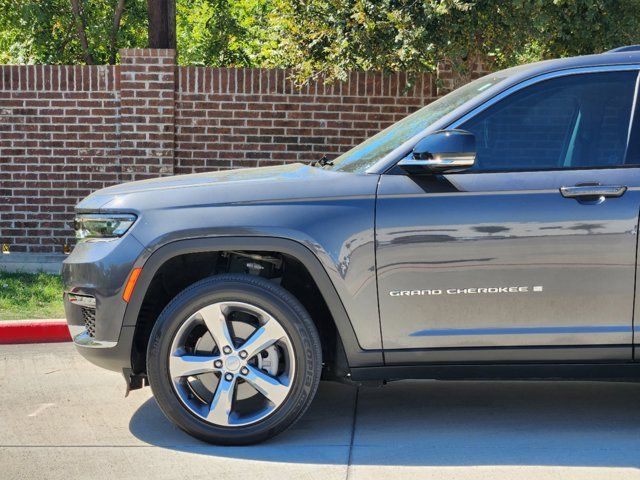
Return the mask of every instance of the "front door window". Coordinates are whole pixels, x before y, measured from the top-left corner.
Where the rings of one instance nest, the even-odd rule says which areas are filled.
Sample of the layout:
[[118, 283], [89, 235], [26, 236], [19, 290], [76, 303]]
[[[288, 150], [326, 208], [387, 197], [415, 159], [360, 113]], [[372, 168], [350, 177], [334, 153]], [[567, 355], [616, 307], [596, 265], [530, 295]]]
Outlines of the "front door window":
[[623, 71], [589, 74], [571, 75], [541, 82], [511, 95], [496, 105], [479, 114], [460, 127], [475, 134], [478, 149], [477, 162], [473, 171], [516, 171], [612, 167], [624, 165], [629, 137], [629, 127], [637, 76], [636, 71]]

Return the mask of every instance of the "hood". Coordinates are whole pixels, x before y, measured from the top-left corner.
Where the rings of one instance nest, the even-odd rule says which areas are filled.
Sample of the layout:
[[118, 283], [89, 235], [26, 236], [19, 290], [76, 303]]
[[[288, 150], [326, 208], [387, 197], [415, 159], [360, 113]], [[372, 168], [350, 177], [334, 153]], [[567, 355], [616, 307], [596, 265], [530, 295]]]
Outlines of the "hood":
[[[370, 194], [371, 175], [363, 175], [330, 171], [298, 163], [285, 165], [222, 171], [157, 178], [120, 184], [97, 191], [86, 198], [75, 208], [79, 211], [98, 211], [124, 210], [138, 211], [151, 208], [176, 208], [187, 206], [242, 203], [281, 200], [287, 200]], [[367, 184], [366, 192], [356, 186], [360, 183]], [[361, 182], [362, 177], [368, 177], [369, 181]]]

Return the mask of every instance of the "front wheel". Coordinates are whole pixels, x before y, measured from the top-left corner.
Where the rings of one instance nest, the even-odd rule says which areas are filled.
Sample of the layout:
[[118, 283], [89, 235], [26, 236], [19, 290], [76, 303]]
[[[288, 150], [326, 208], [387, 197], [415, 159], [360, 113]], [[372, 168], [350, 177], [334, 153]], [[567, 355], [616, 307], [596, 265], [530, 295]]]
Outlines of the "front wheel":
[[306, 411], [316, 392], [321, 372], [321, 352], [319, 336], [311, 318], [299, 301], [283, 288], [263, 278], [238, 274], [227, 274], [204, 279], [187, 288], [172, 300], [159, 317], [151, 334], [147, 356], [147, 373], [153, 393], [161, 409], [170, 420], [188, 433], [210, 443], [236, 445], [255, 443], [276, 435], [290, 426]]

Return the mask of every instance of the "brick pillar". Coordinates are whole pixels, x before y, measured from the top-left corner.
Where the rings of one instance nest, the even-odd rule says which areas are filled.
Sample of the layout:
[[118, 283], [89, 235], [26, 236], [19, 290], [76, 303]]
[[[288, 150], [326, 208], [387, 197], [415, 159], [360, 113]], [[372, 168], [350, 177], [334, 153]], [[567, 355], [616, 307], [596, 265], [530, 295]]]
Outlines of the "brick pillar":
[[121, 59], [119, 83], [121, 106], [120, 112], [121, 122], [120, 161], [123, 181], [135, 180], [173, 174], [174, 170], [175, 104], [175, 50], [163, 49], [125, 49], [120, 51]]

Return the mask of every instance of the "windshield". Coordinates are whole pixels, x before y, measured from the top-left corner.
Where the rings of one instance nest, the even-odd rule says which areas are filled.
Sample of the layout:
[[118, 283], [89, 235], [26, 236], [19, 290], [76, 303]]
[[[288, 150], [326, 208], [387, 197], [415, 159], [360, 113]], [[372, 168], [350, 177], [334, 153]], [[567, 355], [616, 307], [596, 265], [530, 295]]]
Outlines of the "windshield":
[[510, 69], [488, 75], [469, 83], [433, 102], [396, 123], [333, 160], [330, 169], [338, 171], [358, 173], [363, 172], [386, 155], [428, 127], [434, 122], [501, 81], [513, 73], [514, 69]]

